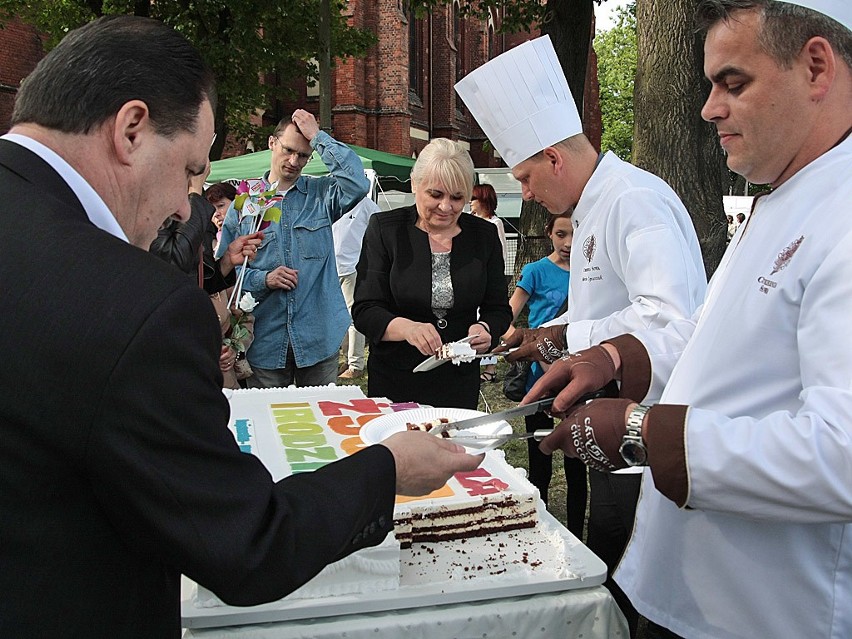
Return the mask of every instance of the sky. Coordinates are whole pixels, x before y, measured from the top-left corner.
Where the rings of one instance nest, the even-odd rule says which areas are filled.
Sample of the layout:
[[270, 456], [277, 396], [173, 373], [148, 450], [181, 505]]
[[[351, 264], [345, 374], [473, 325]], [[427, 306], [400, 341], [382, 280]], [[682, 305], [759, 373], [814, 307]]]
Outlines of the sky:
[[616, 9], [627, 5], [627, 0], [608, 0], [599, 6], [594, 4], [596, 19], [596, 30], [601, 31], [610, 29], [615, 26]]

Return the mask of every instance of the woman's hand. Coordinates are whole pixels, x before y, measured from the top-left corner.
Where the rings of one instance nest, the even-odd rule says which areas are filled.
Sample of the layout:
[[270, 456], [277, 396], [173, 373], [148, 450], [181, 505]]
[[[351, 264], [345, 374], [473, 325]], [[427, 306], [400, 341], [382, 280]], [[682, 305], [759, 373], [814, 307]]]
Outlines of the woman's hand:
[[221, 349], [220, 359], [219, 362], [220, 370], [224, 373], [232, 369], [237, 358], [236, 350], [229, 346], [223, 345]]
[[490, 349], [492, 338], [490, 332], [485, 328], [484, 323], [478, 322], [469, 326], [468, 335], [473, 337], [468, 344], [478, 353], [487, 353]]
[[437, 351], [443, 343], [441, 338], [436, 329], [432, 324], [415, 322], [411, 321], [407, 327], [403, 330], [403, 334], [406, 341], [420, 351], [423, 355], [428, 356], [435, 355]]

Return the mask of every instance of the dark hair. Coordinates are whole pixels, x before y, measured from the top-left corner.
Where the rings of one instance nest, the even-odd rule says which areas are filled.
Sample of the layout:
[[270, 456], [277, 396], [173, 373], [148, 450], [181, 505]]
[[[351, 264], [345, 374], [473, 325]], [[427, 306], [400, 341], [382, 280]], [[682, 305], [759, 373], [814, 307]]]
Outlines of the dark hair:
[[222, 183], [217, 183], [212, 185], [205, 191], [204, 196], [209, 203], [217, 202], [222, 199], [226, 199], [232, 201], [236, 198], [236, 188], [229, 183], [224, 182]]
[[179, 132], [194, 132], [200, 106], [206, 98], [215, 110], [215, 84], [213, 74], [187, 39], [170, 27], [156, 20], [134, 16], [106, 16], [72, 31], [40, 61], [36, 68], [23, 82], [18, 92], [11, 124], [31, 123], [66, 133], [87, 134], [116, 114], [127, 101], [140, 100], [147, 105], [154, 130], [160, 135], [172, 138]]
[[477, 184], [473, 186], [472, 199], [479, 200], [487, 210], [490, 215], [494, 215], [497, 207], [497, 196], [494, 187], [489, 184]]
[[758, 41], [765, 52], [776, 60], [781, 66], [789, 68], [793, 61], [807, 41], [814, 37], [822, 37], [826, 39], [837, 54], [852, 68], [852, 31], [833, 19], [820, 12], [786, 2], [780, 2], [773, 0], [701, 0], [696, 10], [695, 18], [698, 29], [705, 33], [718, 22], [736, 19], [735, 12], [756, 9], [760, 12], [761, 24], [758, 36]]
[[282, 133], [289, 127], [291, 126], [296, 128], [297, 132], [302, 133], [298, 127], [292, 120], [289, 116], [280, 120], [276, 126], [272, 134], [273, 137], [278, 137]]
[[573, 212], [573, 208], [565, 212], [557, 214], [553, 214], [549, 215], [545, 228], [545, 234], [549, 236], [552, 232], [557, 219], [571, 219]]

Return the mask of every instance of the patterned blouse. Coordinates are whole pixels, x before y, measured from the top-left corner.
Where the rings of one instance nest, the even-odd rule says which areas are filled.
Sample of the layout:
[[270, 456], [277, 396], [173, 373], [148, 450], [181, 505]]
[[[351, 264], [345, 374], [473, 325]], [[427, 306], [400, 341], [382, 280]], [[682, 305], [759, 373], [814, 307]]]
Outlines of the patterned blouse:
[[431, 304], [432, 310], [435, 316], [440, 319], [445, 317], [448, 310], [452, 308], [454, 304], [454, 299], [450, 269], [450, 252], [446, 252], [438, 253], [432, 252], [431, 256], [432, 260], [432, 277]]

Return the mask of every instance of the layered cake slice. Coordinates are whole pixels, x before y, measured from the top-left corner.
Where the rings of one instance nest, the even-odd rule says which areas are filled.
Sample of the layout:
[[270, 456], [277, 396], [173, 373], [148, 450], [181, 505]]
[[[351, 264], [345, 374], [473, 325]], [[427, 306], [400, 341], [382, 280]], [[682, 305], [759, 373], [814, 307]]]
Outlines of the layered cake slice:
[[457, 474], [440, 490], [425, 498], [397, 504], [395, 511], [395, 534], [403, 549], [420, 542], [438, 542], [476, 538], [494, 533], [535, 527], [538, 521], [536, 506], [538, 499], [538, 491], [534, 486], [497, 455], [488, 455], [480, 467], [473, 471]]
[[458, 365], [464, 362], [470, 362], [474, 360], [476, 356], [475, 350], [466, 342], [459, 341], [444, 344], [437, 349], [436, 356], [439, 359], [451, 359], [453, 364]]

